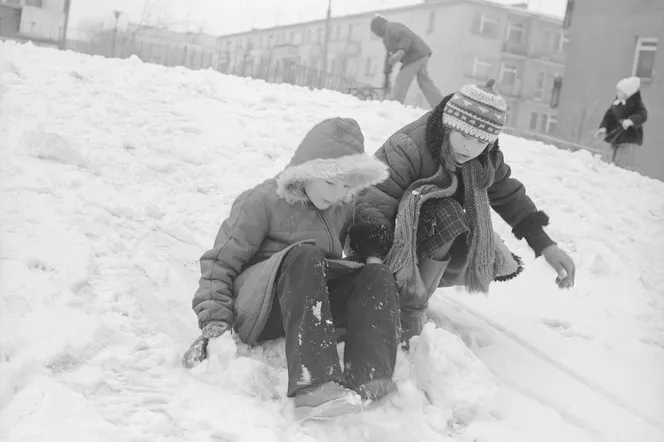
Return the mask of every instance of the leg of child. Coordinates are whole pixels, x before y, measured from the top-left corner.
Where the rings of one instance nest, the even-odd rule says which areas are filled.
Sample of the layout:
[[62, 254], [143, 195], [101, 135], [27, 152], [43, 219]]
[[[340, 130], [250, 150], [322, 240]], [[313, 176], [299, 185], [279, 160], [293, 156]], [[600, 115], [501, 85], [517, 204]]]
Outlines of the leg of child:
[[333, 315], [336, 321], [346, 326], [344, 357], [346, 379], [349, 385], [365, 398], [376, 399], [396, 388], [391, 379], [395, 368], [399, 330], [399, 314], [397, 288], [393, 274], [387, 266], [380, 264], [368, 264], [358, 271], [330, 282], [329, 286]]
[[[292, 249], [285, 258], [281, 266], [276, 288], [286, 341], [286, 354], [289, 376], [288, 397], [293, 397], [301, 392], [313, 389], [329, 382], [343, 383], [343, 375], [339, 362], [326, 280], [326, 261], [321, 251], [313, 245], [299, 245]], [[261, 337], [274, 334], [273, 330], [265, 329]]]

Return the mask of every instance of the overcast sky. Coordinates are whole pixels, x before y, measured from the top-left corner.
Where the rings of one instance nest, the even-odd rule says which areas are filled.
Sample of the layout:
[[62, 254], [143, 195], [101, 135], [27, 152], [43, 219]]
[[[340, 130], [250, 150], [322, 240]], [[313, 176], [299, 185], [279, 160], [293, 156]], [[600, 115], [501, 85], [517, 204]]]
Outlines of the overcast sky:
[[[167, 24], [178, 26], [188, 25], [190, 30], [201, 30], [214, 34], [226, 34], [248, 30], [253, 27], [262, 28], [316, 19], [325, 17], [328, 0], [72, 0], [70, 27], [75, 28], [85, 28], [90, 21], [102, 20], [110, 27], [114, 20], [113, 15], [114, 10], [122, 11], [120, 26], [128, 21]], [[332, 15], [343, 15], [410, 4], [422, 3], [422, 0], [332, 0]], [[528, 0], [531, 9], [562, 17], [567, 0]], [[505, 3], [514, 3], [519, 0], [493, 0]]]

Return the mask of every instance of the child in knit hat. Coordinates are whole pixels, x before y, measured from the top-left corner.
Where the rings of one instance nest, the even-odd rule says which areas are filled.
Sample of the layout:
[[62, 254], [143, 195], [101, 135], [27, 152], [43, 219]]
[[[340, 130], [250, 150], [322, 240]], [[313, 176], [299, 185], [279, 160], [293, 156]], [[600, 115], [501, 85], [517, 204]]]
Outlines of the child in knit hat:
[[640, 79], [636, 77], [629, 77], [619, 81], [616, 86], [616, 98], [605, 114], [598, 130], [595, 134], [595, 138], [603, 137], [610, 146], [612, 151], [611, 162], [621, 167], [631, 169], [634, 163], [635, 150], [642, 145], [644, 133], [643, 124], [647, 119], [647, 111], [642, 100], [640, 90]]
[[400, 297], [402, 339], [406, 344], [411, 337], [420, 333], [426, 319], [424, 313], [430, 297], [437, 288], [460, 285], [474, 292], [487, 292], [490, 282], [507, 280], [517, 275], [521, 269], [519, 260], [515, 259], [493, 231], [490, 208], [494, 209], [512, 228], [513, 234], [519, 239], [525, 239], [537, 257], [542, 255], [558, 274], [557, 282], [560, 287], [569, 288], [574, 284], [575, 263], [543, 230], [550, 220], [529, 198], [522, 183], [511, 177], [511, 172], [498, 145], [498, 137], [504, 125], [507, 106], [505, 100], [493, 89], [494, 81], [490, 80], [485, 86], [466, 85], [459, 91], [446, 97], [436, 108], [394, 133], [374, 155], [388, 166], [390, 177], [362, 193], [356, 205], [353, 224], [349, 231], [350, 243], [360, 259], [375, 257], [382, 259], [396, 274]]

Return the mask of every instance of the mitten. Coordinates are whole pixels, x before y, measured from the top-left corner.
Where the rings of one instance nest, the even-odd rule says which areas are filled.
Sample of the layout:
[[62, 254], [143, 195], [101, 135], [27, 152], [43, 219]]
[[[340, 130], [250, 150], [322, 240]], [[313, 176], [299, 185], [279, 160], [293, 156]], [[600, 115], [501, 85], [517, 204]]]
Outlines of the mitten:
[[350, 240], [350, 246], [360, 257], [363, 262], [370, 257], [375, 257], [384, 259], [390, 249], [393, 238], [393, 233], [387, 225], [379, 223], [369, 222], [364, 222], [355, 224], [350, 227], [348, 233]]
[[201, 362], [207, 358], [207, 349], [208, 339], [201, 335], [193, 342], [189, 348], [184, 354], [182, 358], [182, 364], [185, 368], [190, 369], [201, 363]]

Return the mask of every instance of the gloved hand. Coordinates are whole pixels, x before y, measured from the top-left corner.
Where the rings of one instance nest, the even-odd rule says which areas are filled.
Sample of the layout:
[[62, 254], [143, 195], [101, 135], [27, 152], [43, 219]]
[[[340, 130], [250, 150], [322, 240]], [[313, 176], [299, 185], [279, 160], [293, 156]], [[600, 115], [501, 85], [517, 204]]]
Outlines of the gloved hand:
[[348, 233], [350, 240], [350, 246], [352, 250], [356, 251], [362, 261], [366, 261], [369, 258], [374, 257], [382, 259], [386, 256], [390, 249], [393, 238], [393, 233], [389, 227], [383, 224], [364, 222], [358, 224], [354, 224], [349, 228]]
[[428, 320], [425, 313], [425, 310], [420, 310], [407, 311], [401, 310], [400, 313], [400, 320], [401, 330], [400, 339], [402, 348], [407, 352], [409, 349], [409, 344], [412, 337], [420, 335], [424, 326]]
[[558, 274], [556, 282], [560, 288], [570, 288], [574, 286], [575, 272], [575, 266], [574, 262], [570, 256], [556, 245], [551, 245], [543, 250], [542, 253], [548, 264], [554, 268]]
[[595, 132], [594, 137], [596, 139], [605, 136], [607, 131], [606, 128], [604, 128], [602, 127]]
[[394, 65], [400, 61], [406, 53], [402, 50], [398, 50], [393, 54], [389, 57], [388, 62], [390, 65]]
[[634, 126], [634, 124], [632, 120], [630, 119], [626, 119], [621, 122], [623, 129], [626, 130], [630, 127]]
[[229, 329], [228, 324], [221, 322], [215, 322], [206, 325], [203, 329], [201, 335], [195, 340], [184, 354], [182, 358], [182, 365], [186, 368], [191, 369], [207, 358], [207, 346], [209, 339], [221, 336], [224, 333]]

